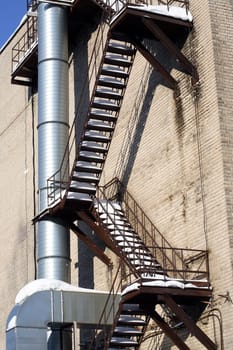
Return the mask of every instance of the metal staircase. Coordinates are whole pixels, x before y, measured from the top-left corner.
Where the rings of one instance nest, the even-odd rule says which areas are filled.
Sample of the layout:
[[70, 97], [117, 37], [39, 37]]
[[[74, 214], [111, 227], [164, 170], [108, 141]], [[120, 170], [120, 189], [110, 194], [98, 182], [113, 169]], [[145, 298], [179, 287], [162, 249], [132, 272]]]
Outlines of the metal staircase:
[[[135, 277], [140, 277], [144, 274], [154, 276], [158, 274], [164, 275], [164, 272], [161, 266], [153, 255], [149, 248], [145, 245], [143, 241], [130, 224], [125, 216], [120, 204], [118, 202], [95, 199], [95, 207], [98, 214], [95, 215], [100, 225], [104, 225], [109, 232], [114, 243], [121, 252], [127, 264], [134, 273]], [[154, 246], [154, 241], [150, 243]]]
[[[127, 19], [140, 22], [140, 27], [146, 33], [158, 40], [176, 56], [196, 82], [198, 78], [195, 68], [178, 50], [173, 44], [169, 33], [178, 23], [177, 19], [171, 20], [171, 28], [166, 25], [162, 36], [156, 22], [158, 17], [145, 18], [135, 9], [130, 11], [126, 9], [123, 15], [110, 29], [97, 75], [81, 139], [75, 153], [75, 158], [68, 180], [61, 177], [60, 170], [48, 179], [48, 208], [36, 217], [35, 222], [49, 215], [56, 215], [63, 218], [65, 223], [72, 230], [85, 242], [104, 263], [110, 265], [111, 261], [80, 228], [77, 222], [84, 221], [111, 250], [118, 255], [129, 274], [130, 278], [122, 292], [122, 298], [111, 333], [104, 350], [139, 349], [151, 318], [171, 339], [178, 348], [185, 350], [189, 348], [157, 310], [158, 305], [170, 315], [174, 315], [208, 349], [213, 350], [217, 348], [212, 341], [195, 323], [196, 318], [187, 309], [193, 304], [198, 308], [204, 302], [208, 302], [212, 294], [209, 282], [208, 259], [207, 252], [188, 249], [176, 249], [170, 245], [157, 228], [153, 225], [120, 182], [116, 178], [103, 188], [99, 187], [100, 178], [110, 146], [124, 96], [137, 48], [162, 75], [168, 81], [171, 88], [176, 89], [177, 83], [152, 55], [138, 37], [133, 37], [133, 27], [126, 33], [124, 32]], [[107, 2], [95, 1], [103, 8]], [[111, 15], [115, 9], [111, 6]], [[127, 5], [128, 2], [118, 1]], [[178, 22], [181, 29], [182, 21]], [[189, 22], [185, 27], [190, 28]], [[186, 1], [179, 2], [186, 5]]]
[[129, 347], [136, 349], [138, 349], [141, 343], [150, 319], [150, 317], [148, 313], [142, 309], [141, 309], [139, 304], [130, 304], [122, 302], [119, 307], [118, 316], [117, 314], [116, 323], [113, 328], [111, 337], [105, 347], [105, 349], [111, 350], [116, 349], [125, 349]]
[[[92, 196], [95, 194], [110, 145], [124, 95], [136, 51], [134, 47], [128, 43], [113, 39], [109, 36], [106, 43], [90, 103], [88, 114], [79, 146], [77, 151], [68, 186], [66, 185], [66, 193], [63, 199], [67, 202], [73, 202], [86, 208], [90, 206], [92, 202]], [[49, 206], [53, 205], [57, 200], [57, 196], [61, 196], [62, 187], [53, 186], [57, 173], [48, 180], [48, 186], [51, 190], [49, 194]]]
[[[160, 233], [149, 221], [132, 197], [119, 181], [115, 179], [104, 187], [98, 189], [98, 199], [95, 199], [95, 204], [91, 214], [77, 213], [99, 235], [99, 229], [105, 230], [115, 246], [114, 252], [118, 251], [121, 259], [121, 264], [127, 267], [125, 286], [122, 290], [122, 297], [112, 330], [104, 349], [139, 349], [141, 342], [143, 342], [150, 319], [152, 319], [180, 349], [190, 349], [177, 334], [175, 324], [182, 324], [208, 349], [212, 350], [217, 348], [213, 341], [197, 326], [195, 322], [203, 310], [205, 304], [210, 299], [212, 292], [209, 284], [207, 255], [206, 251], [182, 250], [172, 248]], [[159, 240], [163, 240], [163, 248], [158, 245]], [[162, 316], [158, 306], [168, 317]], [[112, 248], [107, 239], [106, 245]], [[193, 313], [193, 306], [195, 306], [196, 314]], [[105, 239], [103, 234], [100, 239]], [[98, 345], [94, 348], [98, 350]], [[150, 232], [148, 228], [150, 224]]]

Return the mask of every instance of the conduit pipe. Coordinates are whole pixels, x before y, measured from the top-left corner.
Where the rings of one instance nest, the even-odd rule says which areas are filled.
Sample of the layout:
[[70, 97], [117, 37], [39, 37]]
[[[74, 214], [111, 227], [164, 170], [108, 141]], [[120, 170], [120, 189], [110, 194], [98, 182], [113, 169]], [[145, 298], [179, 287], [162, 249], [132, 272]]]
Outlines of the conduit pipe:
[[[69, 130], [68, 105], [68, 40], [67, 7], [42, 2], [44, 3], [39, 3], [38, 10], [38, 164], [39, 210], [40, 212], [47, 208], [47, 179], [59, 169], [68, 140]], [[70, 282], [70, 247], [69, 230], [63, 224], [61, 220], [48, 218], [43, 220], [38, 223], [38, 278], [52, 278]]]

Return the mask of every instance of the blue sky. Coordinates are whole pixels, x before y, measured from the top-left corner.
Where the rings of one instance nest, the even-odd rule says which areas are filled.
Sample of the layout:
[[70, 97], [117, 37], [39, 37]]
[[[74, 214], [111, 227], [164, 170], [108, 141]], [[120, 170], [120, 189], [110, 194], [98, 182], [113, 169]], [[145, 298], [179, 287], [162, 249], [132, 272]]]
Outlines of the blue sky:
[[1, 8], [0, 13], [0, 47], [4, 46], [3, 45], [9, 37], [14, 31], [20, 22], [21, 19], [26, 12], [26, 0], [8, 0], [4, 1], [2, 0]]

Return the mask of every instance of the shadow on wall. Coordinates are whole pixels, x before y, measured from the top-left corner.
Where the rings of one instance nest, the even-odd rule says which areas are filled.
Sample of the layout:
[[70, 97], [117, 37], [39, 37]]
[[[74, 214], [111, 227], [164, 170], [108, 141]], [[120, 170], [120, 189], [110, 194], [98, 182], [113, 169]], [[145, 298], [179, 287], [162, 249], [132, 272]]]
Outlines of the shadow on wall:
[[[74, 62], [74, 71], [75, 115], [75, 125], [76, 145], [78, 145], [81, 139], [85, 122], [87, 117], [90, 100], [90, 83], [88, 53], [88, 42], [91, 37], [92, 33], [96, 30], [97, 26], [100, 21], [100, 13], [96, 12], [94, 21], [92, 17], [92, 23], [88, 23], [84, 20], [81, 24], [78, 30], [77, 35], [73, 43], [74, 49], [74, 54], [73, 58]], [[94, 289], [94, 255], [90, 249], [80, 240], [78, 240], [78, 258], [77, 269], [79, 285], [80, 287]], [[87, 349], [94, 334], [94, 330], [84, 326], [80, 326], [80, 349], [83, 350]], [[90, 229], [84, 222], [80, 221], [79, 226], [84, 233], [102, 250], [105, 251], [105, 245], [94, 235]]]
[[[115, 169], [114, 176], [118, 177], [126, 187], [127, 186], [138, 151], [146, 123], [154, 96], [157, 87], [161, 85], [167, 88], [169, 88], [168, 84], [160, 74], [148, 64], [145, 69], [142, 78], [135, 100], [124, 137], [122, 137], [123, 142], [119, 151], [119, 155]], [[147, 40], [144, 45], [149, 48], [150, 52], [153, 52], [159, 62], [160, 61], [169, 74], [173, 69], [184, 72], [182, 68], [175, 57], [171, 56], [167, 50], [157, 41]], [[173, 117], [177, 125], [178, 134], [178, 138], [182, 138], [182, 131], [184, 127], [184, 120], [181, 96], [177, 99], [174, 95], [175, 107], [175, 112]], [[184, 37], [179, 38], [179, 42], [175, 45], [180, 49], [182, 48], [185, 42], [187, 36], [187, 32]], [[154, 122], [156, 128], [156, 119]]]

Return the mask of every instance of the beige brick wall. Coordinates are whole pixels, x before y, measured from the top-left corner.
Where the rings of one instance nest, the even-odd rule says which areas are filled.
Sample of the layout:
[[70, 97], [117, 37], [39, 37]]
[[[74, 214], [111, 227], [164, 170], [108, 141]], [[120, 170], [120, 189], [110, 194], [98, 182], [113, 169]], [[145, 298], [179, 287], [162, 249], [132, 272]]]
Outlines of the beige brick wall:
[[28, 98], [28, 89], [24, 87], [16, 86], [11, 85], [10, 79], [11, 71], [11, 49], [13, 42], [12, 40], [0, 55], [0, 77], [1, 81], [0, 90], [0, 155], [1, 173], [0, 190], [1, 194], [0, 203], [1, 232], [0, 259], [0, 279], [1, 283], [0, 292], [1, 305], [0, 306], [0, 348], [5, 349], [5, 326], [7, 317], [14, 304], [14, 299], [18, 291], [30, 280], [34, 279], [34, 262], [33, 251], [34, 231], [31, 220], [33, 216], [34, 205], [33, 204], [33, 166], [32, 162], [33, 158], [32, 133], [32, 112], [30, 102]]
[[[118, 175], [128, 185], [128, 189], [144, 210], [173, 246], [187, 248], [208, 249], [210, 256], [210, 275], [213, 288], [213, 305], [222, 313], [223, 333], [225, 348], [230, 350], [232, 341], [229, 325], [232, 321], [231, 301], [226, 301], [218, 295], [224, 295], [232, 290], [232, 259], [231, 246], [232, 212], [232, 146], [231, 142], [232, 80], [232, 41], [230, 37], [232, 32], [232, 5], [228, 2], [191, 1], [191, 10], [194, 17], [194, 28], [187, 40], [183, 50], [187, 57], [196, 65], [200, 78], [199, 97], [194, 99], [189, 77], [173, 68], [172, 75], [178, 79], [181, 90], [181, 100], [176, 103], [170, 90], [162, 85], [157, 86], [157, 73], [148, 73], [149, 69], [144, 59], [138, 54], [132, 73], [127, 91], [102, 180], [107, 181], [114, 175]], [[220, 329], [213, 316], [205, 327], [208, 334], [214, 339], [214, 333], [220, 349]], [[188, 341], [192, 349], [198, 349], [203, 347], [194, 344], [191, 337]], [[134, 97], [139, 93], [139, 117], [136, 116], [137, 102]], [[146, 88], [141, 89], [144, 83]]]
[[[232, 214], [233, 206], [232, 185], [233, 171], [232, 142], [233, 79], [232, 74], [233, 53], [232, 27], [233, 6], [230, 0], [209, 1], [205, 0], [192, 0], [191, 9], [194, 19], [194, 28], [188, 37], [183, 49], [184, 54], [196, 65], [200, 77], [199, 96], [195, 98], [190, 77], [177, 68], [173, 58], [161, 51], [161, 56], [168, 67], [172, 67], [171, 74], [178, 80], [181, 91], [180, 100], [174, 99], [173, 93], [153, 70], [141, 55], [137, 54], [119, 119], [101, 181], [105, 183], [115, 175], [121, 178], [142, 208], [173, 246], [178, 247], [200, 249], [208, 249], [210, 256], [210, 275], [213, 288], [213, 299], [211, 307], [216, 308], [215, 314], [221, 313], [225, 349], [230, 350], [233, 339], [231, 328], [233, 320], [232, 303], [220, 296], [232, 291], [232, 255], [233, 239]], [[31, 221], [33, 214], [33, 185], [32, 108], [27, 88], [10, 84], [11, 47], [14, 43], [10, 42], [0, 56], [0, 79], [5, 83], [0, 85], [0, 149], [1, 179], [0, 183], [1, 195], [1, 235], [2, 239], [0, 259], [0, 304], [0, 347], [4, 348], [4, 331], [6, 318], [14, 303], [14, 298], [19, 289], [34, 277], [34, 268], [33, 245], [34, 233]], [[91, 33], [88, 46], [83, 38], [77, 46], [70, 70], [71, 121], [75, 113], [80, 86], [80, 81], [86, 77], [86, 71], [95, 40], [95, 34]], [[105, 265], [94, 258], [94, 287], [103, 290], [111, 285], [112, 275]], [[204, 326], [200, 321], [201, 328], [215, 340], [219, 346], [221, 337], [219, 325], [215, 316], [209, 318]], [[76, 236], [72, 236], [72, 283], [78, 284], [78, 271], [75, 264], [79, 262]], [[187, 343], [191, 348], [196, 350], [204, 348], [192, 337], [188, 336]], [[164, 348], [176, 349], [167, 339], [160, 338]], [[92, 77], [84, 99], [88, 99], [93, 83]]]

